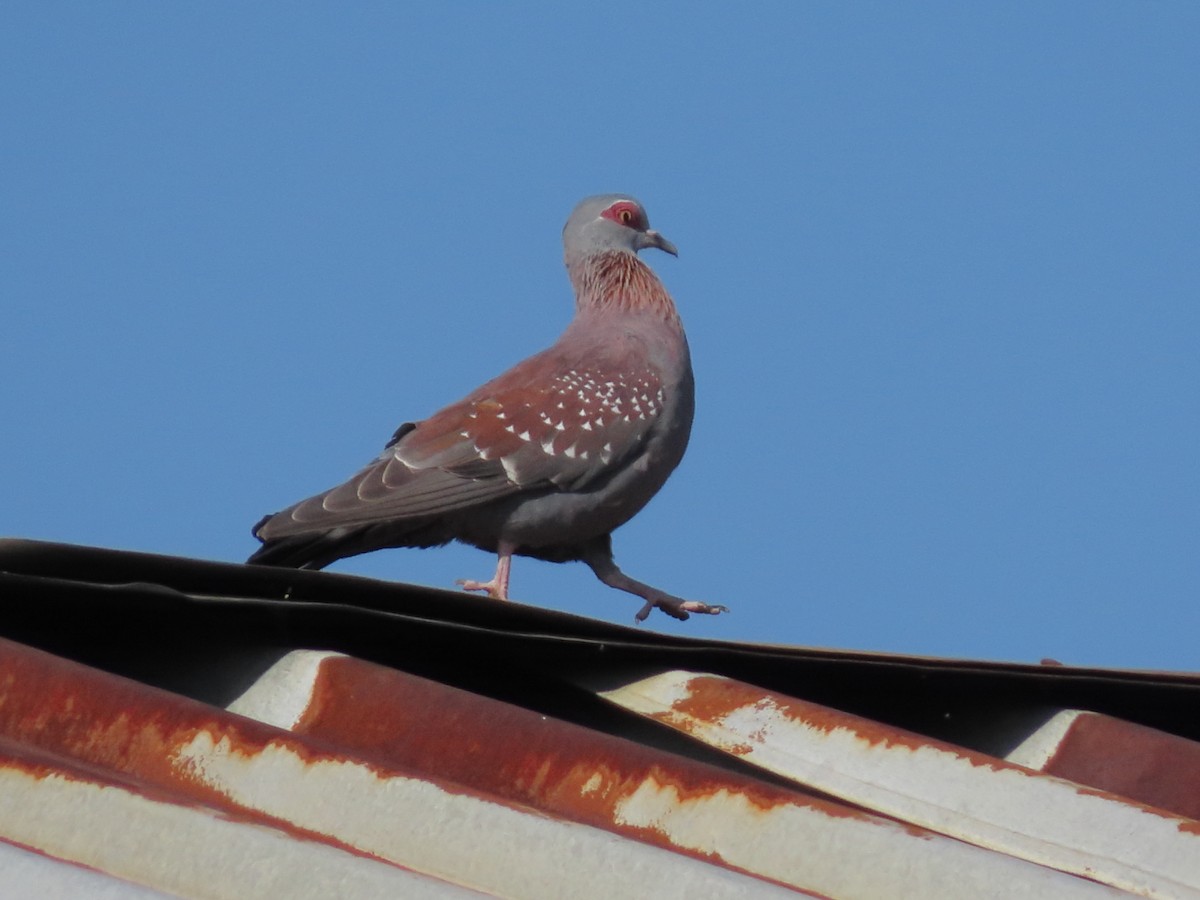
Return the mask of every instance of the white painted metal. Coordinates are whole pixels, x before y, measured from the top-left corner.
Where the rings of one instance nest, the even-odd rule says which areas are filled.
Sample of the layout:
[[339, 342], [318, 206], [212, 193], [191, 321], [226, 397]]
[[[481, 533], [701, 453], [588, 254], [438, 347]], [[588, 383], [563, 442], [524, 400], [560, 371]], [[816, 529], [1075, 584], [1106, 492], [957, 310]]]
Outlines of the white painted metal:
[[671, 789], [646, 782], [620, 809], [626, 823], [660, 830], [676, 844], [703, 852], [719, 853], [727, 863], [831, 897], [870, 900], [1008, 900], [1129, 897], [1128, 893], [935, 834], [918, 832], [876, 817], [832, 816], [811, 807], [788, 805], [765, 810], [751, 807], [743, 797], [721, 793], [700, 799], [683, 800]]
[[1006, 761], [1039, 771], [1044, 769], [1075, 723], [1081, 716], [1093, 714], [1078, 710], [1061, 710], [1006, 755]]
[[228, 737], [203, 732], [177, 751], [174, 765], [235, 802], [403, 866], [501, 896], [527, 898], [602, 898], [639, 896], [684, 899], [795, 896], [790, 890], [595, 828], [569, 822], [417, 778], [383, 773], [371, 765], [338, 758], [319, 758], [282, 740], [250, 755], [234, 747]]
[[308, 707], [323, 661], [332, 658], [343, 658], [344, 654], [326, 651], [295, 650], [285, 654], [250, 686], [248, 690], [227, 706], [228, 711], [291, 731]]
[[121, 900], [170, 900], [171, 895], [68, 862], [10, 844], [0, 840], [0, 900]]
[[[652, 829], [679, 847], [705, 854], [718, 854], [726, 864], [796, 887], [832, 897], [889, 900], [960, 900], [966, 896], [978, 900], [1025, 900], [1032, 897], [1078, 898], [1127, 897], [1123, 892], [1030, 863], [843, 807], [822, 803], [788, 803], [763, 807], [737, 791], [723, 790], [682, 798], [673, 783], [648, 777], [616, 807], [616, 824], [638, 829]], [[313, 651], [292, 651], [266, 673], [229, 709], [280, 727], [290, 727], [302, 717], [311, 700], [321, 662], [341, 654]], [[599, 770], [583, 792], [606, 792], [611, 786]]]
[[[265, 826], [232, 819], [201, 808], [153, 799], [130, 789], [88, 781], [84, 772], [31, 773], [19, 767], [0, 767], [0, 838], [178, 897], [218, 900], [285, 897], [291, 900], [325, 900], [336, 897], [388, 900], [396, 898], [476, 898], [480, 894], [315, 841], [304, 840]], [[0, 876], [0, 897], [21, 897], [4, 893], [5, 877]], [[44, 896], [41, 880], [31, 898]]]
[[675, 671], [646, 679], [603, 694], [615, 703], [668, 724], [745, 761], [866, 808], [1020, 858], [1096, 880], [1142, 896], [1157, 898], [1200, 898], [1200, 823], [1154, 810], [994, 759], [721, 677]]

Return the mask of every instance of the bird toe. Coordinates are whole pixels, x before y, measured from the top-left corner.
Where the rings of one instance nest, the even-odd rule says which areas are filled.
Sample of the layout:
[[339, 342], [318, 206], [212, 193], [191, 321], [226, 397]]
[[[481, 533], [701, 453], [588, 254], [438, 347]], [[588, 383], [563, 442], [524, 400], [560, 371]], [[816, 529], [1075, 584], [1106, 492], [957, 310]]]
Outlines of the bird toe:
[[658, 608], [666, 614], [681, 621], [685, 621], [689, 618], [691, 613], [711, 615], [716, 615], [729, 612], [729, 608], [722, 605], [709, 604], [699, 601], [685, 600], [667, 595], [661, 595], [650, 598], [634, 618], [638, 622], [644, 622], [654, 608]]

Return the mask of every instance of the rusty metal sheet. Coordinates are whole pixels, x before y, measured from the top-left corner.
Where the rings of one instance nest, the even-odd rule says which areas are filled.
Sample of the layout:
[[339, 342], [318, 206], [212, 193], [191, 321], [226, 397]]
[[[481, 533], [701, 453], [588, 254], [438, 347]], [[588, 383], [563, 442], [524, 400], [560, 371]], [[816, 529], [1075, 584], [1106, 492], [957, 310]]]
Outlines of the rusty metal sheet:
[[[96, 766], [78, 764], [56, 755], [7, 740], [0, 742], [0, 830], [4, 839], [174, 896], [216, 898], [283, 897], [318, 900], [340, 895], [383, 900], [397, 896], [431, 898], [479, 896], [470, 892], [334, 848], [195, 805], [182, 798]], [[31, 897], [49, 896], [49, 884], [40, 881]], [[9, 881], [0, 879], [0, 896], [14, 896]]]
[[1200, 898], [1200, 822], [1048, 776], [1007, 762], [724, 677], [676, 671], [635, 682], [603, 694], [614, 703], [664, 723], [753, 764], [803, 784], [887, 815], [1050, 867], [1082, 875], [1142, 896], [1161, 898]]
[[[232, 872], [253, 873], [242, 842], [228, 826], [252, 822], [279, 843], [303, 844], [315, 862], [309, 869], [317, 885], [333, 855], [352, 861], [344, 877], [381, 867], [396, 878], [413, 876], [398, 866], [477, 890], [510, 897], [574, 897], [653, 896], [661, 898], [795, 896], [788, 889], [577, 823], [567, 821], [449, 782], [362, 760], [333, 746], [6, 641], [0, 641], [0, 741], [11, 751], [0, 763], [0, 822], [24, 831], [4, 836], [34, 848], [55, 840], [71, 840], [71, 853], [57, 853], [104, 869], [104, 859], [84, 856], [90, 846], [105, 854], [110, 840], [128, 835], [128, 859], [174, 872], [194, 840], [224, 841], [222, 853], [183, 873], [193, 879], [220, 868], [219, 857], [228, 853]], [[334, 896], [334, 892], [246, 891], [238, 896]], [[349, 896], [412, 896], [412, 890], [392, 888], [389, 895], [353, 890]], [[87, 814], [89, 827], [82, 838], [77, 816]]]
[[1113, 717], [1080, 710], [1062, 710], [1005, 757], [1008, 761], [1095, 788], [1117, 794], [1194, 819], [1200, 819], [1200, 743]]
[[841, 898], [995, 898], [1128, 896], [1123, 892], [872, 815], [859, 810], [557, 720], [418, 677], [334, 653], [296, 650], [283, 658], [229, 709], [312, 738], [333, 742], [362, 758], [455, 782], [578, 821], [766, 877], [803, 890]]
[[[825, 705], [968, 746], [1000, 717], [1044, 707], [1094, 710], [1200, 741], [1200, 675], [909, 656], [860, 651], [686, 638], [457, 593], [328, 572], [286, 570], [31, 541], [0, 539], [0, 591], [5, 603], [0, 634], [108, 670], [224, 704], [243, 690], [259, 659], [274, 651], [310, 646], [337, 650], [491, 695], [491, 683], [509, 682], [500, 693], [518, 701], [523, 691], [535, 707], [551, 703], [562, 682], [590, 684], [613, 673], [686, 668], [777, 687]], [[1011, 744], [996, 743], [991, 752], [1007, 752]]]

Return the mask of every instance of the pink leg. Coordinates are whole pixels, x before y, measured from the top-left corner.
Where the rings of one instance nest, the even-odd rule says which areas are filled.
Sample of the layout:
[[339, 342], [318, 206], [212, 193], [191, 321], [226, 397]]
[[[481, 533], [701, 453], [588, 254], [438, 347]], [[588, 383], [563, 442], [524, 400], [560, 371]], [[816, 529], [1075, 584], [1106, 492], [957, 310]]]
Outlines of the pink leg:
[[496, 571], [492, 579], [488, 583], [465, 579], [459, 579], [455, 582], [465, 590], [486, 592], [490, 597], [501, 600], [508, 600], [508, 588], [512, 554], [514, 546], [501, 541], [498, 547], [498, 559]]

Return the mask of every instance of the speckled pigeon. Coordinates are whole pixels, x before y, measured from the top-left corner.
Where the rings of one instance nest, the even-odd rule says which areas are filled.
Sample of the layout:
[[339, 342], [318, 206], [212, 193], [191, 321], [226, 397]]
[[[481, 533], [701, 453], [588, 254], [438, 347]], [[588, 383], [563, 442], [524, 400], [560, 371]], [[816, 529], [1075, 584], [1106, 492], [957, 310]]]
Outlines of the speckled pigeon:
[[379, 457], [347, 482], [259, 521], [252, 533], [264, 543], [249, 563], [318, 569], [344, 557], [389, 547], [431, 547], [457, 540], [498, 554], [498, 566], [490, 582], [459, 581], [464, 588], [507, 599], [512, 554], [556, 561], [583, 560], [604, 584], [635, 594], [647, 601], [635, 618], [642, 622], [654, 607], [682, 620], [691, 612], [717, 614], [725, 607], [683, 600], [630, 578], [615, 565], [610, 534], [639, 511], [663, 484], [685, 453], [693, 417], [693, 379], [687, 342], [672, 297], [636, 252], [651, 247], [676, 255], [676, 247], [649, 226], [643, 207], [631, 196], [615, 194], [585, 198], [570, 215], [563, 232], [565, 263], [576, 294], [576, 316], [557, 342], [425, 420], [402, 424]]

